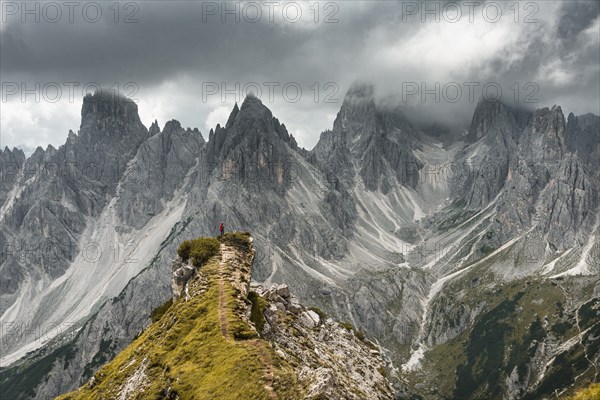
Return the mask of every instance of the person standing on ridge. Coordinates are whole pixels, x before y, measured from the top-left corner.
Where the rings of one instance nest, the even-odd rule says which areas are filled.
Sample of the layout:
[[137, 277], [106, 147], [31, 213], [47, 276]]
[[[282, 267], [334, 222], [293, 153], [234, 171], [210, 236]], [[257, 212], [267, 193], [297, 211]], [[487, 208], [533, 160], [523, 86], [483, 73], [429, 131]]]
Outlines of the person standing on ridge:
[[222, 221], [220, 224], [219, 230], [220, 228], [220, 234], [223, 235], [224, 233], [224, 224]]

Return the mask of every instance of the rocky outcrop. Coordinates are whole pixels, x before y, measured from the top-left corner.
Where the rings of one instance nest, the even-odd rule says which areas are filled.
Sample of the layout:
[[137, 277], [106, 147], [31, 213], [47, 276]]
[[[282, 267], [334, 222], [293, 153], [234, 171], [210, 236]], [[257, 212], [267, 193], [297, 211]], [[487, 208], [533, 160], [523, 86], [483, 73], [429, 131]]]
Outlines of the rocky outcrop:
[[499, 206], [493, 230], [499, 234], [500, 242], [507, 242], [517, 232], [522, 232], [536, 225], [543, 232], [551, 246], [558, 249], [566, 249], [578, 243], [582, 243], [593, 228], [598, 204], [598, 186], [589, 166], [584, 163], [581, 158], [566, 150], [566, 124], [560, 107], [536, 110], [531, 121], [520, 135], [518, 147], [514, 147], [507, 160], [506, 182], [501, 185], [502, 193], [498, 201]]
[[181, 298], [185, 293], [186, 284], [189, 280], [196, 272], [196, 268], [192, 265], [190, 260], [188, 263], [184, 263], [179, 256], [173, 261], [172, 270], [172, 283], [171, 285], [173, 293], [173, 300], [175, 301]]
[[89, 94], [84, 97], [81, 114], [81, 125], [77, 136], [72, 136], [72, 140], [67, 141], [66, 147], [65, 162], [74, 162], [80, 171], [89, 171], [82, 176], [96, 180], [104, 186], [107, 193], [114, 195], [118, 183], [125, 172], [128, 162], [135, 156], [141, 143], [149, 137], [148, 131], [141, 122], [138, 113], [137, 104], [133, 101], [105, 90], [101, 90], [93, 95]]
[[257, 284], [251, 287], [268, 302], [264, 311], [265, 321], [261, 336], [274, 343], [276, 353], [287, 361], [293, 364], [300, 380], [306, 383], [306, 398], [345, 399], [389, 399], [393, 397], [393, 392], [386, 378], [386, 371], [381, 356], [381, 349], [349, 324], [343, 326], [329, 318], [319, 309], [306, 309], [290, 291], [287, 285], [274, 285], [267, 289]]
[[213, 134], [209, 136], [204, 167], [211, 171], [217, 169], [216, 178], [220, 180], [237, 182], [241, 184], [248, 190], [256, 191], [260, 188], [268, 188], [282, 194], [294, 178], [293, 153], [298, 148], [295, 139], [287, 131], [286, 127], [274, 118], [270, 110], [256, 97], [249, 95], [238, 110], [236, 103], [225, 127], [217, 126]]
[[465, 199], [468, 206], [475, 209], [480, 209], [488, 205], [500, 192], [504, 186], [506, 181], [512, 156], [517, 152], [517, 142], [519, 138], [519, 125], [513, 111], [500, 102], [483, 99], [476, 106], [467, 139], [475, 144], [474, 149], [469, 155], [459, 161], [458, 168], [466, 179], [467, 194]]

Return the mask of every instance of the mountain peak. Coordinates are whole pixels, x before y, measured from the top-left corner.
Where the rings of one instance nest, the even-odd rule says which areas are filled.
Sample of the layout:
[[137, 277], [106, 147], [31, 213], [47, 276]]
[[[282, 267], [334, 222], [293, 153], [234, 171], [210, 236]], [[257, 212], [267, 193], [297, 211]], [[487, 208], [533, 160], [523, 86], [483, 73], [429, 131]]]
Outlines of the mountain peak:
[[[241, 107], [241, 108], [238, 109], [242, 111], [249, 109], [256, 108], [267, 108], [267, 107], [263, 105], [262, 101], [252, 93], [249, 93], [244, 100]], [[237, 107], [237, 102], [233, 110], [235, 111]]]
[[[250, 93], [238, 109], [237, 102], [232, 111], [224, 128], [228, 131], [228, 136], [248, 135], [252, 131], [259, 135], [268, 135], [274, 134], [294, 148], [297, 147], [295, 141], [287, 131], [285, 125], [281, 124], [279, 120], [275, 118], [269, 108], [263, 104], [261, 100]], [[218, 124], [214, 134], [216, 134], [221, 130]]]
[[149, 129], [149, 136], [153, 136], [159, 133], [160, 133], [160, 128], [158, 124], [158, 122], [155, 118], [155, 121], [152, 123], [150, 128]]
[[84, 97], [81, 112], [82, 121], [81, 122], [81, 130], [83, 131], [85, 127], [91, 128], [95, 130], [106, 126], [106, 122], [117, 122], [118, 125], [142, 125], [139, 117], [137, 104], [132, 100], [121, 95], [108, 90], [100, 90], [92, 94], [88, 94]]
[[163, 131], [168, 131], [183, 130], [183, 129], [180, 122], [174, 118], [166, 123], [163, 129]]
[[374, 89], [372, 85], [361, 83], [354, 83], [349, 89], [346, 94], [340, 110], [334, 122], [334, 131], [349, 131], [356, 134], [366, 126], [374, 126], [376, 118], [376, 107], [374, 97]]
[[239, 112], [239, 108], [237, 102], [236, 102], [234, 106], [226, 124], [226, 128], [228, 129], [233, 126], [233, 124]]
[[467, 137], [470, 142], [475, 142], [492, 131], [500, 129], [512, 129], [516, 122], [512, 113], [505, 104], [499, 101], [494, 101], [482, 98], [478, 103], [474, 111], [471, 124], [468, 133]]
[[374, 99], [375, 93], [375, 88], [373, 84], [368, 82], [362, 81], [357, 81], [350, 85], [345, 97], [347, 99], [365, 99], [367, 100]]
[[111, 91], [102, 89], [92, 93], [87, 93], [84, 98], [83, 101], [82, 113], [87, 112], [101, 110], [99, 111], [108, 110], [112, 110], [120, 106], [128, 106], [132, 108], [137, 112], [137, 106], [134, 101], [118, 93], [115, 93]]
[[551, 108], [546, 107], [535, 111], [532, 126], [532, 132], [536, 135], [541, 135], [544, 139], [544, 150], [546, 159], [553, 159], [556, 161], [564, 152], [567, 142], [567, 124], [561, 107], [556, 105]]

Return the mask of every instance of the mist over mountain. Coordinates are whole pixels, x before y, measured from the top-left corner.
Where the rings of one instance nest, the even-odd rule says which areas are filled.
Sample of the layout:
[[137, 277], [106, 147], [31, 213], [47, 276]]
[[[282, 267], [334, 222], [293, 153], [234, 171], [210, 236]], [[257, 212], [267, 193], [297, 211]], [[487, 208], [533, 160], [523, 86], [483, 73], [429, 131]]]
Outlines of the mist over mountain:
[[[243, 103], [246, 84], [257, 94], [260, 87], [263, 101], [292, 132], [301, 147], [313, 148], [323, 130], [328, 129], [354, 80], [365, 79], [374, 83], [382, 100], [391, 97], [412, 108], [407, 117], [463, 129], [470, 121], [474, 107], [483, 95], [494, 98], [499, 87], [504, 104], [526, 104], [535, 109], [559, 103], [566, 114], [600, 113], [600, 72], [598, 62], [600, 57], [599, 2], [586, 0], [501, 2], [484, 0], [475, 3], [419, 0], [402, 2], [366, 1], [306, 3], [294, 2], [246, 4], [240, 1], [231, 6], [229, 15], [222, 2], [142, 2], [129, 4], [93, 3], [84, 15], [84, 4], [65, 4], [32, 6], [29, 14], [21, 3], [6, 3], [0, 23], [0, 45], [5, 56], [1, 58], [3, 107], [1, 147], [63, 145], [68, 132], [79, 125], [80, 98], [98, 86], [110, 88], [139, 102], [140, 119], [147, 127], [157, 119], [162, 123], [176, 117], [182, 124], [208, 132], [218, 121], [222, 126], [235, 102]], [[303, 93], [299, 102], [290, 102], [283, 92], [285, 84], [299, 85]], [[268, 82], [275, 88], [270, 99]], [[59, 6], [59, 20], [53, 20]], [[259, 6], [261, 18], [254, 18]]]

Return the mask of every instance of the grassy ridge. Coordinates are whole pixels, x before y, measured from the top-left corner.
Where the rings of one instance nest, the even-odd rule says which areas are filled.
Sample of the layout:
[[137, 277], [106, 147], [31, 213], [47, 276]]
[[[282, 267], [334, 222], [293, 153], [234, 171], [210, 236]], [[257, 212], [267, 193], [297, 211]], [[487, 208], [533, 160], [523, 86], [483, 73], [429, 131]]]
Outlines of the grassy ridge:
[[[182, 399], [272, 399], [266, 384], [276, 382], [275, 392], [283, 398], [301, 398], [291, 373], [291, 368], [278, 358], [265, 342], [259, 339], [243, 340], [234, 340], [236, 331], [254, 332], [249, 326], [239, 319], [235, 304], [240, 304], [239, 291], [226, 279], [220, 279], [223, 267], [220, 263], [220, 255], [216, 254], [201, 267], [199, 275], [188, 283], [191, 295], [188, 300], [180, 299], [167, 309], [162, 316], [113, 360], [98, 371], [92, 381], [78, 390], [60, 397], [61, 400], [118, 398], [128, 384], [135, 388], [127, 397], [132, 399], [173, 398], [177, 395]], [[231, 330], [228, 335], [223, 335], [219, 307], [224, 301], [225, 305], [221, 310]], [[265, 375], [266, 362], [275, 375], [271, 382], [267, 382]], [[239, 236], [221, 239], [226, 243], [230, 240], [238, 242]], [[250, 247], [246, 237], [246, 248]]]

